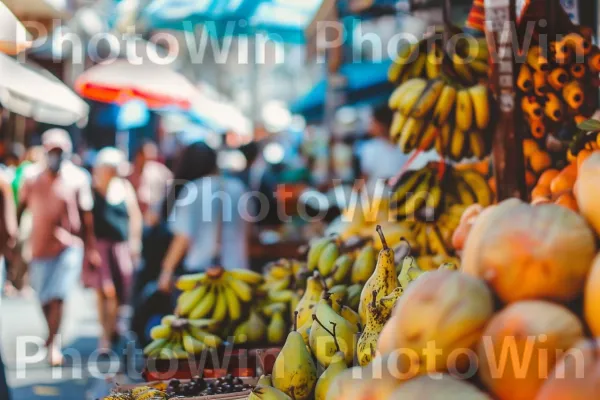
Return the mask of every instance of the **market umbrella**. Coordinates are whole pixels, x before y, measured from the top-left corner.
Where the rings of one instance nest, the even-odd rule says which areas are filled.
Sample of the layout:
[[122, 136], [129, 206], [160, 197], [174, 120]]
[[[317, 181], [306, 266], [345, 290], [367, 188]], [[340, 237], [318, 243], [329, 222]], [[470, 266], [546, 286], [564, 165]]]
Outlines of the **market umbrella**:
[[96, 65], [88, 70], [79, 77], [75, 86], [78, 93], [88, 99], [101, 102], [121, 104], [136, 99], [143, 100], [150, 109], [158, 109], [171, 106], [175, 106], [186, 110], [190, 108], [193, 100], [199, 93], [195, 86], [182, 75], [163, 65], [151, 63], [132, 64], [125, 60], [117, 60], [111, 63]]
[[2, 0], [11, 11], [20, 18], [24, 19], [25, 18], [33, 20], [42, 19], [61, 19], [68, 15], [68, 0]]
[[0, 0], [0, 53], [2, 53], [14, 55], [26, 49], [32, 45], [28, 38], [28, 34], [25, 28], [12, 12]]
[[243, 115], [241, 111], [233, 105], [225, 102], [216, 101], [206, 96], [202, 95], [195, 98], [189, 113], [193, 120], [213, 129], [214, 130], [223, 132], [230, 131], [234, 132], [240, 135], [252, 135], [253, 123]]
[[[342, 66], [340, 72], [345, 78], [347, 83], [346, 90], [346, 105], [352, 105], [356, 106], [365, 105], [377, 105], [386, 103], [394, 87], [388, 82], [387, 73], [392, 61], [387, 61], [380, 63], [372, 63], [368, 62], [352, 64], [346, 64]], [[321, 80], [306, 94], [294, 102], [290, 107], [290, 111], [295, 114], [301, 114], [308, 122], [316, 122], [322, 120], [324, 113], [325, 100], [327, 93], [327, 84], [325, 80]]]
[[75, 93], [49, 72], [38, 67], [20, 63], [6, 55], [0, 53], [0, 103], [10, 111], [33, 119], [39, 122], [57, 125], [67, 126], [87, 117], [89, 108]]

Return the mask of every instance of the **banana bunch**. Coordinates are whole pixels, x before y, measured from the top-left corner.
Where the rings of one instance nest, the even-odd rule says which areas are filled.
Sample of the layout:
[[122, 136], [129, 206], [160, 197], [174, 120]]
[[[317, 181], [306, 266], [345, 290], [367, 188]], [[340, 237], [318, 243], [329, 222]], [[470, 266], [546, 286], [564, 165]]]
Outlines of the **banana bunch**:
[[520, 105], [531, 136], [536, 139], [542, 139], [551, 134], [564, 141], [570, 140], [575, 130], [576, 121], [592, 115], [595, 110], [597, 88], [589, 83], [597, 81], [600, 70], [600, 49], [592, 44], [591, 39], [584, 34], [575, 32], [563, 37], [560, 41], [552, 42], [545, 49], [536, 44], [530, 47], [518, 74], [517, 83], [520, 94]]
[[220, 267], [214, 267], [205, 272], [180, 277], [176, 283], [176, 287], [182, 292], [177, 301], [176, 314], [181, 317], [185, 317], [192, 320], [208, 318], [218, 322], [228, 320], [234, 321], [241, 318], [243, 314], [243, 304], [252, 300], [255, 287], [263, 281], [262, 275], [252, 271], [239, 269], [227, 270]]
[[[454, 42], [456, 47], [451, 54], [445, 51], [441, 40], [434, 40], [426, 38], [416, 43], [407, 44], [401, 48], [388, 72], [388, 78], [390, 82], [399, 85], [413, 78], [419, 78], [434, 79], [446, 74], [455, 82], [464, 85], [469, 86], [487, 78], [489, 69], [489, 52], [486, 39], [463, 36]], [[456, 34], [463, 34], [457, 30]]]
[[280, 259], [265, 266], [263, 270], [264, 281], [258, 288], [258, 292], [265, 294], [271, 303], [288, 303], [293, 304], [299, 300], [299, 291], [303, 290], [306, 284], [306, 279], [310, 274], [305, 264], [297, 260], [289, 259]]
[[493, 201], [492, 192], [484, 176], [474, 170], [457, 170], [449, 166], [441, 166], [437, 163], [431, 163], [422, 169], [405, 172], [391, 190], [391, 203], [394, 214], [398, 220], [413, 219], [430, 222], [437, 220], [447, 207], [457, 204], [461, 204], [466, 206], [477, 203], [488, 207]]
[[152, 328], [150, 335], [153, 341], [145, 347], [143, 351], [145, 356], [149, 358], [166, 359], [186, 359], [191, 356], [199, 354], [206, 350], [215, 349], [223, 344], [222, 339], [213, 333], [218, 325], [215, 321], [207, 319], [192, 320], [180, 318], [174, 315], [164, 316], [160, 324]]
[[440, 155], [450, 157], [453, 161], [474, 157], [481, 159], [487, 155], [488, 147], [485, 133], [490, 122], [491, 106], [491, 97], [486, 84], [479, 83], [469, 87], [458, 87], [451, 83], [447, 83], [447, 79], [441, 77], [428, 80], [421, 78], [410, 79], [395, 89], [389, 100], [389, 106], [395, 113], [390, 132], [391, 139], [407, 154], [416, 149], [426, 151], [435, 148]]

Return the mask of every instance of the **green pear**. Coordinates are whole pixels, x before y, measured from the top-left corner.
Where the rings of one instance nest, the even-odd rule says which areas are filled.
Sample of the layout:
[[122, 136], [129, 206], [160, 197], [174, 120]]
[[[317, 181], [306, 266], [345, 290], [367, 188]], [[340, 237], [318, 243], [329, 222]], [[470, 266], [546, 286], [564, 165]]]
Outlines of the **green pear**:
[[[315, 313], [313, 317], [314, 321], [311, 329], [309, 338], [310, 348], [320, 364], [325, 368], [329, 366], [335, 353], [338, 352], [336, 343], [336, 339], [341, 351], [345, 356], [345, 360], [347, 364], [351, 364], [353, 360], [354, 356], [356, 336], [358, 332], [358, 326], [354, 325], [347, 321], [340, 315], [336, 313], [332, 307], [329, 299], [325, 298], [318, 303]], [[337, 328], [337, 333], [334, 339], [328, 327], [332, 327], [334, 323]]]
[[273, 386], [286, 394], [296, 400], [306, 400], [310, 398], [313, 392], [317, 379], [317, 369], [311, 354], [308, 350], [301, 335], [296, 331], [297, 327], [297, 315], [296, 313], [295, 329], [289, 333], [286, 341], [274, 364], [272, 376]]
[[304, 294], [295, 309], [298, 313], [297, 320], [298, 327], [302, 327], [306, 323], [312, 320], [312, 315], [317, 303], [320, 299], [324, 289], [321, 277], [316, 271], [314, 275], [307, 280], [307, 286]]
[[315, 400], [325, 400], [335, 378], [348, 368], [346, 362], [344, 353], [341, 351], [337, 337], [337, 327], [334, 323], [332, 335], [336, 346], [337, 351], [332, 358], [331, 362], [327, 368], [320, 377], [315, 388]]

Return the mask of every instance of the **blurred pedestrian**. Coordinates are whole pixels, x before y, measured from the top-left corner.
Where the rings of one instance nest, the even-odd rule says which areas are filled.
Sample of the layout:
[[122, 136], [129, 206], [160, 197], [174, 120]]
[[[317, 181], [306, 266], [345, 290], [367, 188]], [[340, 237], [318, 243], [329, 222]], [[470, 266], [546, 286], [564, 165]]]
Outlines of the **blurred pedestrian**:
[[163, 217], [167, 217], [168, 226], [174, 237], [162, 262], [162, 270], [159, 280], [159, 289], [167, 293], [171, 290], [174, 276], [179, 265], [183, 266], [184, 272], [188, 273], [202, 270], [214, 266], [217, 261], [225, 268], [248, 268], [248, 246], [249, 230], [248, 225], [249, 204], [242, 203], [246, 189], [238, 178], [218, 176], [217, 152], [202, 141], [191, 145], [185, 149], [175, 170], [175, 183], [171, 188], [163, 207]]
[[[4, 287], [5, 269], [5, 258], [9, 253], [10, 249], [14, 243], [17, 231], [16, 209], [9, 180], [2, 174], [0, 174], [0, 264], [0, 288]], [[0, 399], [10, 400], [9, 389], [6, 380], [3, 362], [0, 355]], [[1, 292], [0, 294], [0, 302], [1, 300]]]
[[157, 145], [151, 141], [145, 141], [135, 155], [133, 162], [133, 170], [129, 178], [136, 192], [140, 207], [144, 216], [146, 216], [149, 210], [159, 207], [166, 194], [166, 189], [169, 182], [172, 178], [172, 173], [166, 166], [158, 161], [159, 155], [159, 151]]
[[23, 184], [18, 211], [19, 221], [25, 209], [30, 210], [32, 217], [32, 230], [30, 240], [32, 259], [30, 266], [31, 283], [39, 298], [48, 327], [48, 337], [46, 343], [49, 364], [55, 366], [62, 365], [63, 356], [55, 338], [61, 325], [64, 299], [77, 287], [84, 257], [94, 266], [99, 266], [100, 258], [95, 246], [92, 211], [93, 201], [90, 176], [86, 171], [74, 165], [68, 160], [72, 150], [72, 144], [69, 134], [61, 129], [51, 129], [43, 134], [42, 141], [45, 151], [45, 161], [31, 168], [35, 168]]
[[141, 248], [142, 217], [133, 187], [122, 175], [126, 162], [124, 154], [116, 148], [104, 148], [97, 155], [93, 171], [94, 217], [94, 230], [96, 238], [96, 244], [102, 263], [97, 267], [86, 265], [84, 269], [84, 284], [97, 290], [98, 312], [103, 331], [99, 344], [99, 350], [106, 351], [111, 348], [111, 343], [115, 338], [119, 307], [126, 304], [131, 287], [134, 270], [134, 260], [138, 260]]

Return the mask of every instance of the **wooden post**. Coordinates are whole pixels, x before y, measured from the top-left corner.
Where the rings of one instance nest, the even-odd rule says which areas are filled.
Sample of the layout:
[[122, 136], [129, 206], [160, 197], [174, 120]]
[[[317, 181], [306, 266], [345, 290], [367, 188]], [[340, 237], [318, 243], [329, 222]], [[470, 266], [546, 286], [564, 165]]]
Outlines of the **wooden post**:
[[516, 13], [515, 0], [485, 0], [486, 30], [486, 35], [493, 59], [491, 83], [498, 106], [497, 123], [493, 138], [493, 146], [492, 153], [497, 190], [497, 200], [501, 201], [511, 197], [527, 200], [527, 193], [525, 181], [525, 169], [522, 142], [522, 124], [516, 123], [521, 108], [517, 106], [516, 78], [518, 74], [513, 47], [513, 34], [516, 30]]

